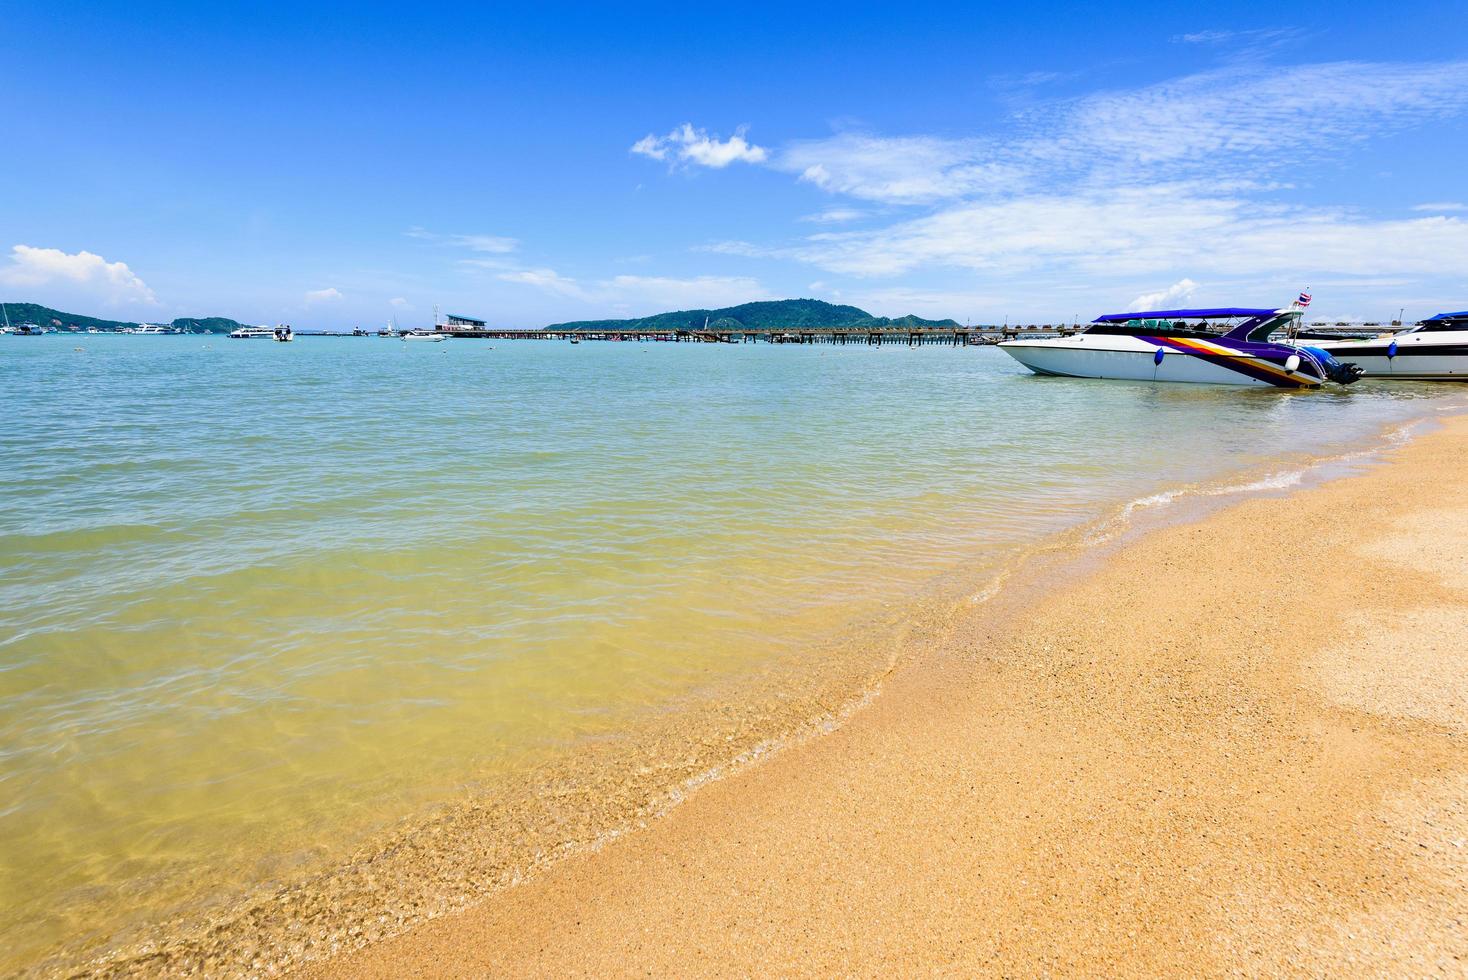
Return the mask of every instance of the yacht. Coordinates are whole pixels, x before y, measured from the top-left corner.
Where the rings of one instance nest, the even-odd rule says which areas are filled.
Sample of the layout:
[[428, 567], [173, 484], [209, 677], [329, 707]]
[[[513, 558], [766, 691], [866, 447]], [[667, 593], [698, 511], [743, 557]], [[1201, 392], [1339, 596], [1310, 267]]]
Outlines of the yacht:
[[1367, 339], [1319, 340], [1313, 344], [1336, 357], [1349, 360], [1359, 365], [1366, 377], [1411, 380], [1468, 380], [1468, 310], [1452, 313], [1441, 313], [1421, 321], [1409, 328]]
[[448, 339], [448, 334], [441, 332], [432, 332], [417, 330], [406, 332], [401, 335], [402, 341], [416, 341], [439, 342], [444, 341]]
[[998, 346], [1036, 374], [1073, 377], [1264, 386], [1292, 389], [1317, 387], [1329, 380], [1347, 385], [1360, 377], [1360, 368], [1337, 361], [1331, 354], [1315, 346], [1292, 346], [1268, 341], [1272, 333], [1286, 331], [1303, 313], [1294, 307], [1285, 309], [1224, 308], [1141, 311], [1098, 316], [1083, 332], [1070, 336], [1003, 341]]
[[133, 331], [135, 334], [160, 335], [169, 333], [170, 331], [161, 325], [143, 324], [139, 324]]
[[228, 336], [232, 339], [275, 339], [275, 329], [267, 326], [260, 326], [243, 326], [231, 332]]

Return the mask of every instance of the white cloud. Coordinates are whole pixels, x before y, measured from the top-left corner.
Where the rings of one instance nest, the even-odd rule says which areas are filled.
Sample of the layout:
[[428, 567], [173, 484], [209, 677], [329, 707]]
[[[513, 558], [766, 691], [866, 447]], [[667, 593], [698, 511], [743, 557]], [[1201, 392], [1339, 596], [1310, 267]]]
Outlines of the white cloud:
[[[1254, 66], [1222, 68], [1131, 90], [1105, 91], [1024, 111], [1010, 121], [1011, 132], [1000, 138], [877, 135], [852, 133], [790, 144], [771, 157], [771, 165], [829, 192], [867, 200], [909, 205], [1016, 194], [1086, 181], [1099, 186], [1163, 180], [1201, 179], [1259, 190], [1268, 189], [1267, 174], [1286, 173], [1300, 162], [1411, 126], [1468, 110], [1468, 62], [1401, 64], [1339, 62], [1258, 71]], [[1292, 137], [1307, 120], [1309, 140]]]
[[734, 305], [755, 300], [772, 298], [770, 292], [753, 279], [745, 277], [700, 276], [684, 279], [667, 277], [622, 275], [603, 282], [601, 286], [626, 302], [636, 301], [658, 308], [713, 308]]
[[553, 295], [572, 298], [602, 307], [641, 310], [648, 313], [677, 308], [711, 308], [732, 305], [757, 299], [772, 298], [770, 293], [754, 279], [743, 277], [700, 276], [689, 278], [625, 275], [583, 283], [547, 267], [502, 273], [498, 278], [503, 281], [529, 286]]
[[122, 261], [109, 262], [99, 255], [86, 251], [71, 253], [52, 248], [38, 248], [18, 243], [12, 248], [10, 266], [0, 267], [0, 285], [25, 289], [60, 289], [67, 298], [106, 302], [112, 305], [131, 303], [156, 304], [157, 300], [152, 290]]
[[821, 234], [783, 252], [828, 270], [858, 276], [897, 276], [928, 265], [1007, 275], [1063, 268], [1077, 273], [1128, 276], [1165, 274], [1184, 267], [1213, 274], [1244, 275], [1278, 271], [1302, 276], [1314, 272], [1365, 275], [1404, 273], [1452, 274], [1461, 271], [1461, 256], [1468, 253], [1468, 220], [1438, 216], [1399, 221], [1370, 220], [1343, 210], [1291, 208], [1244, 198], [1207, 195], [1189, 183], [1018, 197], [1002, 201], [965, 203], [878, 230]]
[[[1080, 284], [1086, 297], [1135, 295], [1139, 283], [1175, 283], [1178, 299], [1195, 276], [1221, 286], [1290, 290], [1306, 282], [1383, 280], [1418, 282], [1424, 277], [1460, 277], [1468, 249], [1468, 208], [1454, 201], [1417, 205], [1412, 219], [1397, 220], [1348, 207], [1292, 203], [1293, 181], [1310, 181], [1319, 162], [1347, 160], [1352, 148], [1415, 126], [1444, 123], [1468, 113], [1468, 63], [1339, 63], [1278, 66], [1265, 73], [1240, 64], [1131, 89], [1115, 89], [1026, 109], [1012, 116], [1002, 134], [984, 136], [843, 134], [793, 143], [771, 153], [769, 165], [832, 194], [911, 211], [883, 227], [823, 228], [798, 241], [773, 244], [732, 240], [699, 247], [702, 252], [798, 260], [834, 274], [865, 278], [906, 277], [929, 271], [939, 303], [924, 305], [921, 295], [846, 288], [846, 296], [933, 313], [968, 308], [982, 316], [984, 291], [1002, 287], [1006, 295], [988, 299], [1035, 309], [1049, 291], [1057, 306], [1084, 298], [1056, 293]], [[1017, 294], [1016, 277], [1045, 287]]]
[[1193, 295], [1199, 287], [1192, 279], [1184, 278], [1163, 290], [1143, 294], [1135, 298], [1128, 307], [1129, 310], [1145, 311], [1163, 308], [1166, 304], [1187, 299]]
[[733, 162], [761, 163], [767, 159], [768, 151], [764, 148], [746, 141], [742, 126], [726, 141], [685, 123], [661, 137], [649, 134], [630, 146], [630, 152], [660, 161], [671, 160], [677, 163], [690, 163], [721, 170]]
[[866, 216], [867, 212], [859, 209], [844, 207], [831, 207], [819, 212], [803, 216], [799, 220], [806, 222], [825, 224], [836, 224], [854, 221]]
[[433, 232], [421, 227], [414, 227], [403, 233], [408, 237], [447, 246], [465, 248], [475, 252], [499, 254], [507, 254], [516, 251], [519, 246], [519, 240], [510, 237], [482, 234], [448, 234]]
[[1015, 163], [990, 158], [991, 152], [984, 141], [919, 136], [909, 137], [883, 137], [847, 132], [824, 140], [795, 142], [781, 151], [772, 164], [826, 191], [875, 201], [912, 204], [1008, 189], [1024, 184], [1027, 175]]
[[304, 298], [306, 303], [310, 305], [340, 301], [344, 298], [342, 293], [334, 287], [306, 291]]
[[1173, 43], [1201, 44], [1215, 45], [1228, 43], [1256, 45], [1293, 39], [1300, 36], [1302, 32], [1293, 28], [1263, 29], [1237, 31], [1223, 30], [1205, 30], [1172, 36]]
[[586, 293], [578, 283], [573, 279], [562, 276], [551, 268], [538, 268], [536, 269], [524, 269], [503, 273], [498, 276], [502, 281], [527, 285], [556, 295], [586, 298]]
[[693, 247], [693, 251], [745, 257], [766, 257], [779, 252], [770, 248], [739, 240], [727, 240], [718, 242], [709, 243]]
[[413, 310], [412, 305], [403, 297], [395, 297], [388, 300], [389, 305], [399, 310]]

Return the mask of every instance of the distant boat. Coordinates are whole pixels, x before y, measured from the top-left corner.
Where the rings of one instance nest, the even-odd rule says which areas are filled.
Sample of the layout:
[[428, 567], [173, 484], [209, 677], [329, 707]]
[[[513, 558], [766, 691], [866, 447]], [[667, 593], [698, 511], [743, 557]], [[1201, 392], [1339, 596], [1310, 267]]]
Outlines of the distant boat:
[[159, 335], [166, 334], [170, 332], [169, 330], [160, 325], [141, 324], [132, 331], [136, 334]]
[[274, 339], [275, 329], [262, 325], [260, 326], [243, 326], [231, 332], [228, 336], [232, 339]]
[[440, 332], [432, 332], [415, 330], [402, 334], [400, 338], [404, 341], [415, 341], [438, 342], [444, 341], [448, 339], [447, 334]]
[[273, 332], [273, 339], [278, 342], [292, 342], [294, 338], [293, 330], [290, 325], [278, 325]]

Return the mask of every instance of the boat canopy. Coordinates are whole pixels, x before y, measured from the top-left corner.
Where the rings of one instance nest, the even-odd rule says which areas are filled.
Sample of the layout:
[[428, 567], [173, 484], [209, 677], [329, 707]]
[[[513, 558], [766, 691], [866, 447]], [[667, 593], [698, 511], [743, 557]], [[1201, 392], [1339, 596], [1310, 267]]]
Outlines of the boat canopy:
[[1212, 308], [1208, 309], [1185, 309], [1120, 313], [1103, 315], [1091, 321], [1097, 323], [1106, 323], [1148, 319], [1224, 319], [1228, 318], [1274, 316], [1281, 311], [1273, 309], [1230, 308]]
[[1427, 323], [1438, 321], [1462, 319], [1468, 319], [1468, 311], [1461, 311], [1452, 313], [1441, 313], [1420, 322]]

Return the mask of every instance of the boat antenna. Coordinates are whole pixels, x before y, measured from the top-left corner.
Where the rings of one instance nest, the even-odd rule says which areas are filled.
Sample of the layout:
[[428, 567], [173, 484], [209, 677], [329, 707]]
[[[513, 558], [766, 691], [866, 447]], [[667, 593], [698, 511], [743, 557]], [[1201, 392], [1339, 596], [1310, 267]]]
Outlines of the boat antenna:
[[7, 331], [10, 327], [10, 323], [8, 319], [8, 311], [5, 307], [4, 303], [0, 301], [0, 312], [4, 312], [5, 327], [6, 325]]

